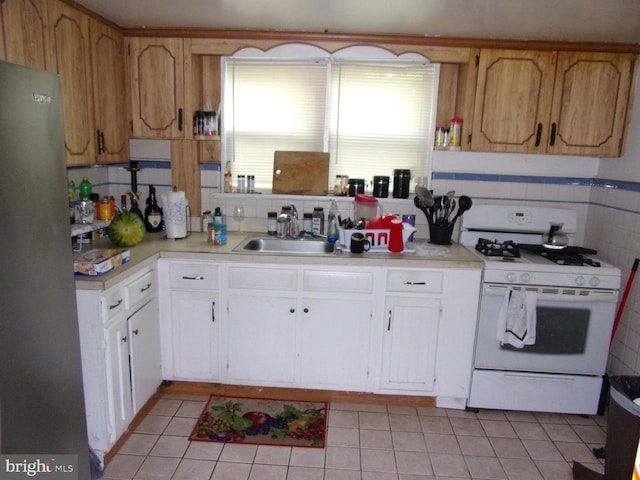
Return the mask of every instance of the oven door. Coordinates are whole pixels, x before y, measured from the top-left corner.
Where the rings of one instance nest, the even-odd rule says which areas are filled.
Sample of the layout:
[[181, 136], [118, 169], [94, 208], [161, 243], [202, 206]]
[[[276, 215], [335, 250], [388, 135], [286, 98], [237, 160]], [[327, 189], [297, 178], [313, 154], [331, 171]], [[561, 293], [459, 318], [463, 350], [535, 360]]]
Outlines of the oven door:
[[[574, 288], [565, 288], [484, 284], [481, 301], [475, 352], [475, 368], [529, 372], [560, 373], [594, 375], [603, 375], [605, 370], [618, 295], [618, 291]], [[499, 343], [497, 328], [499, 314], [507, 291], [521, 289], [536, 292], [536, 344], [519, 349]]]

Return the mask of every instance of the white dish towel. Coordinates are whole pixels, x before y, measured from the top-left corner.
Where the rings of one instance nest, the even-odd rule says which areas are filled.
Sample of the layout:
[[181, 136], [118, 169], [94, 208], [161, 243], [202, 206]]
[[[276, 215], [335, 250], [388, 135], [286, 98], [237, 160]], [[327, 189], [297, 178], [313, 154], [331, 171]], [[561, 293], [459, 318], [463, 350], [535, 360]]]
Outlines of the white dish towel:
[[498, 324], [497, 338], [500, 344], [509, 344], [517, 348], [522, 348], [526, 345], [534, 345], [536, 340], [536, 292], [509, 289], [506, 293], [499, 315]]

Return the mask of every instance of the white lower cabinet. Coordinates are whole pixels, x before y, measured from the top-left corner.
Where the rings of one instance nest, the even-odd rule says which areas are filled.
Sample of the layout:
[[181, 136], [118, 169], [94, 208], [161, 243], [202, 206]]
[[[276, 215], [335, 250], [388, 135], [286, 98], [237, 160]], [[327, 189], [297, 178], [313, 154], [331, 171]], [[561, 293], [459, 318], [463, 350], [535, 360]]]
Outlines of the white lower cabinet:
[[160, 342], [160, 331], [158, 317], [158, 298], [153, 298], [128, 317], [128, 330], [133, 413], [137, 413], [157, 390], [162, 381]]
[[102, 456], [108, 452], [127, 429], [134, 415], [156, 391], [162, 381], [160, 353], [160, 339], [157, 296], [158, 292], [156, 271], [148, 268], [134, 274], [127, 280], [105, 291], [95, 290], [76, 290], [82, 362], [88, 437], [90, 445], [98, 455]]
[[386, 298], [383, 340], [382, 365], [380, 388], [385, 389], [431, 392], [434, 388], [436, 365], [438, 330], [441, 312], [441, 302], [439, 298], [405, 297], [396, 297], [390, 296]]
[[220, 380], [220, 357], [219, 346], [220, 326], [222, 319], [219, 297], [219, 266], [212, 262], [178, 262], [172, 261], [160, 266], [166, 281], [160, 284], [166, 284], [169, 294], [162, 299], [169, 300], [169, 305], [161, 311], [170, 313], [169, 318], [164, 318], [163, 324], [168, 335], [164, 335], [163, 341], [166, 379], [216, 381]]
[[292, 386], [294, 382], [297, 320], [297, 301], [295, 296], [275, 296], [256, 292], [243, 294], [235, 291], [228, 294], [227, 301], [228, 316], [227, 333], [227, 379], [230, 383], [243, 384], [254, 384], [280, 386]]

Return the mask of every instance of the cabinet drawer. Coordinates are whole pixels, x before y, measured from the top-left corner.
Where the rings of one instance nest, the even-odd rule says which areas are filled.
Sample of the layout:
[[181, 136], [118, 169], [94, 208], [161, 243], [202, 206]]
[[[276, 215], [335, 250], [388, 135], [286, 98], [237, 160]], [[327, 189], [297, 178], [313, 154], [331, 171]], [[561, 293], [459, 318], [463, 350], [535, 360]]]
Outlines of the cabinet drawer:
[[391, 292], [430, 293], [438, 293], [442, 291], [443, 281], [443, 273], [438, 271], [412, 270], [387, 270], [386, 291]]
[[125, 287], [125, 297], [127, 300], [127, 308], [130, 308], [138, 304], [151, 298], [155, 295], [157, 289], [155, 271], [150, 271], [131, 283]]
[[172, 264], [170, 267], [170, 283], [171, 289], [204, 290], [217, 290], [219, 287], [219, 266], [215, 264], [205, 263], [190, 263], [188, 264]]
[[303, 278], [304, 290], [307, 292], [333, 292], [356, 293], [369, 293], [373, 292], [374, 276], [372, 272], [325, 271], [308, 270], [303, 272]]
[[252, 267], [245, 267], [235, 266], [229, 268], [228, 283], [229, 288], [250, 289], [285, 291], [297, 291], [298, 275], [297, 269], [279, 269], [268, 266]]
[[123, 288], [118, 288], [101, 296], [101, 304], [103, 321], [106, 321], [114, 317], [123, 311], [125, 307], [125, 294]]

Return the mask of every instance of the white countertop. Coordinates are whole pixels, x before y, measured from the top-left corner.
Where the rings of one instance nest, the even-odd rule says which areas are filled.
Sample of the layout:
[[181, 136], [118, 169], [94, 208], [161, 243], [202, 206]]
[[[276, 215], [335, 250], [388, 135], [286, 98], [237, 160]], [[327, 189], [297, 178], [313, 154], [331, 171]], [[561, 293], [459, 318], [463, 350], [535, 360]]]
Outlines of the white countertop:
[[[99, 276], [76, 276], [76, 288], [84, 290], [105, 290], [115, 285], [137, 270], [149, 265], [160, 258], [173, 258], [187, 260], [207, 260], [262, 263], [325, 265], [354, 265], [395, 266], [405, 268], [450, 268], [483, 269], [483, 263], [479, 258], [464, 247], [455, 243], [449, 246], [433, 245], [426, 240], [411, 242], [417, 253], [390, 253], [370, 252], [362, 254], [352, 254], [347, 252], [335, 255], [279, 254], [252, 252], [234, 252], [233, 249], [247, 236], [267, 236], [257, 232], [229, 232], [226, 246], [207, 244], [206, 233], [194, 232], [188, 238], [174, 240], [166, 239], [164, 233], [147, 233], [144, 240], [139, 244], [130, 248], [131, 256], [129, 263], [116, 267], [113, 271]], [[116, 248], [108, 238], [102, 238], [86, 246], [82, 250], [106, 248]]]

